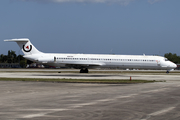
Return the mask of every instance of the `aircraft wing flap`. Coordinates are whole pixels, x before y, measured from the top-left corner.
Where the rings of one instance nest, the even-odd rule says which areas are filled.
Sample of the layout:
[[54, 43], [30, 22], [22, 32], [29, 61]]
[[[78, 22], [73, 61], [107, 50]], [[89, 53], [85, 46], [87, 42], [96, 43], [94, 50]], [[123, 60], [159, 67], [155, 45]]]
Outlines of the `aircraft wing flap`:
[[77, 68], [86, 67], [92, 67], [101, 66], [105, 64], [99, 63], [75, 63], [71, 64], [73, 63], [70, 64], [66, 63], [66, 66], [71, 67]]

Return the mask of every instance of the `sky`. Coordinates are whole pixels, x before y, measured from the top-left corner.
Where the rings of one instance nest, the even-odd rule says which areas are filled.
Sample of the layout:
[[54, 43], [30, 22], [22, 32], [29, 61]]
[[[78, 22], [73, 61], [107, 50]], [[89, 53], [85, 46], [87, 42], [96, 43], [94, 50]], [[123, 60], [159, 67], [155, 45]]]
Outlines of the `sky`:
[[13, 42], [4, 42], [5, 39], [22, 38], [29, 38], [32, 44], [40, 51], [50, 53], [73, 53], [96, 54], [117, 54], [140, 55], [144, 54], [149, 55], [159, 55], [164, 56], [165, 53], [175, 53], [180, 56], [180, 6], [180, 0], [0, 0], [0, 54], [7, 54], [9, 49], [10, 50], [16, 51], [16, 54], [23, 54], [17, 44]]

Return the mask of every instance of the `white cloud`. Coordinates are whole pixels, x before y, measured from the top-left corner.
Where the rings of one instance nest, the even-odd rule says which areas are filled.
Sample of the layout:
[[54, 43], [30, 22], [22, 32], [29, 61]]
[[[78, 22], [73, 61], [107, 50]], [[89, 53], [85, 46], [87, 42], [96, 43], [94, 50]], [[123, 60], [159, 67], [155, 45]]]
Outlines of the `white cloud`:
[[[137, 0], [20, 0], [23, 1], [28, 1], [43, 2], [48, 2], [63, 3], [109, 3], [107, 4], [117, 3], [123, 5], [127, 5], [132, 2], [135, 1], [139, 1]], [[148, 3], [153, 4], [160, 1], [165, 1], [163, 0], [147, 0]]]
[[153, 4], [157, 2], [164, 1], [162, 0], [149, 0], [147, 1], [151, 4]]
[[125, 3], [125, 4], [130, 2], [134, 0], [50, 0], [48, 1], [59, 2], [74, 2], [85, 3], [83, 2], [92, 3], [119, 3], [117, 2], [121, 3]]
[[131, 2], [135, 0], [20, 0], [23, 1], [27, 1], [42, 2], [49, 2], [64, 3], [118, 3], [122, 5], [127, 5]]

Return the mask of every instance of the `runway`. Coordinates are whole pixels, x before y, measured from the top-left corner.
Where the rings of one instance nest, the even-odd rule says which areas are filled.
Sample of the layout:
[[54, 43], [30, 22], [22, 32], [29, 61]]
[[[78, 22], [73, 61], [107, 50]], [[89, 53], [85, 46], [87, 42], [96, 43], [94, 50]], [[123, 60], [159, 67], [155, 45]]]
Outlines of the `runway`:
[[[98, 73], [79, 73], [77, 69], [60, 69], [62, 70], [56, 69], [4, 69], [0, 69], [0, 77], [3, 78], [38, 78], [53, 79], [51, 78], [58, 79], [98, 79], [130, 79], [130, 77], [135, 80], [148, 80], [167, 81], [179, 81], [180, 76], [180, 72], [179, 72], [175, 74], [166, 74], [165, 71], [160, 74], [153, 73], [151, 74], [147, 73], [143, 73], [143, 71], [139, 71], [139, 73], [133, 73], [133, 71], [130, 73], [124, 73], [118, 72], [122, 70], [92, 70], [90, 71], [95, 71]], [[62, 73], [59, 71], [71, 71], [68, 73]], [[112, 71], [110, 73], [106, 72], [108, 71]], [[152, 71], [155, 72], [157, 71]], [[151, 70], [150, 72], [152, 72]], [[157, 72], [159, 72], [158, 70]]]
[[[143, 79], [150, 77], [152, 79], [166, 79], [168, 82], [162, 82], [142, 84], [98, 84], [66, 83], [37, 82], [0, 81], [0, 119], [5, 120], [25, 120], [67, 120], [71, 119], [76, 120], [119, 120], [154, 120], [156, 119], [161, 120], [165, 120], [180, 119], [180, 112], [179, 114], [180, 106], [180, 80], [178, 75], [145, 75], [133, 74], [133, 75]], [[23, 77], [28, 75], [36, 77], [41, 76], [45, 74], [44, 77], [50, 76], [48, 77], [62, 77], [60, 73], [54, 73], [51, 75], [51, 73], [28, 73], [24, 72], [20, 73], [1, 72], [0, 74], [9, 75], [15, 74]], [[63, 73], [65, 77], [70, 75], [74, 77], [80, 76], [83, 77], [98, 77], [93, 74], [81, 74], [75, 75], [75, 73]], [[114, 74], [118, 78], [131, 76], [128, 74]], [[99, 78], [108, 76], [101, 74], [101, 77], [98, 73]], [[113, 76], [113, 74], [107, 74], [109, 75]]]

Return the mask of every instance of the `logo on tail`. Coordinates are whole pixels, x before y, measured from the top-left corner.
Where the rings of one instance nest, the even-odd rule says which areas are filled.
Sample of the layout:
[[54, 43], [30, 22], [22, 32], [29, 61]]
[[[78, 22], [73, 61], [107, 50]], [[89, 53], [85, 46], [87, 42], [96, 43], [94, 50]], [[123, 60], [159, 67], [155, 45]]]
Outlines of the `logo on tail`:
[[32, 49], [32, 45], [28, 45], [28, 46], [23, 45], [23, 50], [26, 52], [30, 52]]

